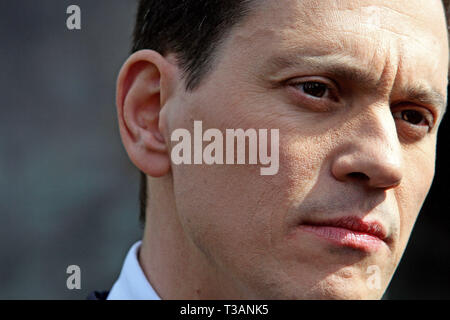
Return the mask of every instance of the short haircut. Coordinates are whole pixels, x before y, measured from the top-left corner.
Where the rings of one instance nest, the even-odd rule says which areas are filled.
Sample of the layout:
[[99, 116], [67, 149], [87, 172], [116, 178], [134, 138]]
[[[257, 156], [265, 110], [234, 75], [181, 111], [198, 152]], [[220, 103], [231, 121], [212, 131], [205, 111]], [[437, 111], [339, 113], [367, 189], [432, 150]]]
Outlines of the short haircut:
[[[256, 0], [140, 0], [139, 3], [134, 32], [132, 53], [144, 49], [152, 49], [164, 56], [170, 53], [175, 54], [179, 66], [183, 73], [186, 85], [186, 90], [191, 91], [195, 90], [212, 66], [215, 51], [220, 43], [224, 39], [231, 29], [235, 25], [250, 11], [250, 5]], [[144, 224], [147, 202], [147, 186], [146, 175], [141, 172], [140, 187], [140, 221]]]

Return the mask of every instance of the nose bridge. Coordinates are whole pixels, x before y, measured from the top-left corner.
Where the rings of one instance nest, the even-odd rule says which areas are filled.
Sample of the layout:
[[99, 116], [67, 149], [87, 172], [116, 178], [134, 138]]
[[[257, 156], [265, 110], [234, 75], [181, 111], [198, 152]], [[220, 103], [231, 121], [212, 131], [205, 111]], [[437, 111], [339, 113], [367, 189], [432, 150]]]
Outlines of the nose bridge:
[[333, 173], [339, 180], [356, 179], [364, 180], [369, 186], [377, 188], [391, 188], [397, 186], [400, 182], [402, 178], [402, 152], [400, 143], [397, 134], [396, 126], [390, 110], [389, 106], [378, 105], [367, 108], [367, 111], [360, 115], [353, 126], [354, 130], [349, 136], [347, 147], [338, 155], [333, 167]]
[[388, 162], [396, 163], [401, 161], [401, 146], [398, 138], [396, 125], [389, 106], [373, 106], [370, 111], [364, 115], [359, 127], [358, 134], [360, 138], [357, 142], [361, 143], [360, 148], [366, 149], [365, 152], [372, 153], [374, 157], [380, 157]]
[[359, 143], [360, 152], [362, 152], [361, 161], [367, 161], [368, 170], [380, 170], [380, 172], [372, 172], [373, 180], [377, 178], [383, 178], [382, 174], [384, 173], [392, 175], [392, 179], [396, 177], [401, 180], [402, 152], [395, 123], [389, 102], [392, 89], [398, 75], [398, 70], [399, 64], [398, 51], [395, 45], [391, 44], [388, 50], [384, 52], [385, 58], [385, 64], [379, 82], [378, 91], [373, 101], [367, 101], [362, 114], [359, 126], [357, 144]]

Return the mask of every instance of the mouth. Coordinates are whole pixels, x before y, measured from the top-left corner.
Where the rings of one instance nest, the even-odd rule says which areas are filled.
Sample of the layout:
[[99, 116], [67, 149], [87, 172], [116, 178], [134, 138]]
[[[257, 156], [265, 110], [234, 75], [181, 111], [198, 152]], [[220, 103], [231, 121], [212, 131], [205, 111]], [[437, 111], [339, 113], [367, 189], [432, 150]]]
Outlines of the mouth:
[[313, 234], [318, 237], [331, 243], [338, 246], [347, 247], [370, 253], [378, 251], [383, 246], [388, 245], [387, 231], [382, 224], [376, 221], [365, 221], [356, 217], [345, 217], [337, 219], [322, 221], [310, 221], [301, 223], [298, 227], [302, 231]]

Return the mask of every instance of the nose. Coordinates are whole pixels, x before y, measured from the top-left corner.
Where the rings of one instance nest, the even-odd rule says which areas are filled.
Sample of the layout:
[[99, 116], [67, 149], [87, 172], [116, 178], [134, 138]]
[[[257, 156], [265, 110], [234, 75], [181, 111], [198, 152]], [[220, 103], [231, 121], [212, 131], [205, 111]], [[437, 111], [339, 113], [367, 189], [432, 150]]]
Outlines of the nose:
[[378, 188], [387, 189], [394, 188], [400, 184], [402, 179], [402, 159], [401, 146], [398, 137], [395, 122], [389, 109], [373, 112], [369, 115], [364, 117], [354, 126], [355, 130], [349, 134], [334, 158], [332, 164], [332, 173], [337, 180], [345, 182], [356, 181], [364, 184], [371, 188]]

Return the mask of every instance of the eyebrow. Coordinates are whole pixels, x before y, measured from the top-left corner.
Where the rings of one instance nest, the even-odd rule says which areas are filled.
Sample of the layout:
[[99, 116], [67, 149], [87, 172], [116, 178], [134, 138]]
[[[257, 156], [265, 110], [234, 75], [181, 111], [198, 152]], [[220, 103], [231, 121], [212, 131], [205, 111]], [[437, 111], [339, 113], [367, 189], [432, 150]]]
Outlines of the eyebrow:
[[422, 104], [429, 105], [434, 105], [442, 110], [442, 117], [446, 113], [447, 109], [447, 101], [441, 93], [435, 89], [432, 88], [428, 89], [420, 85], [415, 87], [410, 87], [407, 91], [407, 98], [412, 101], [416, 101]]
[[[353, 82], [367, 88], [376, 88], [380, 86], [380, 79], [368, 71], [367, 67], [359, 65], [355, 58], [348, 56], [335, 54], [327, 55], [306, 55], [297, 53], [295, 54], [287, 54], [280, 56], [272, 56], [265, 65], [267, 69], [268, 74], [273, 74], [288, 69], [297, 68], [301, 65], [303, 69], [314, 71], [320, 70], [323, 74], [335, 77], [335, 78]], [[411, 101], [426, 105], [434, 106], [442, 111], [442, 116], [446, 113], [447, 107], [447, 100], [437, 89], [418, 83], [413, 83], [403, 90], [406, 96], [405, 98]]]

